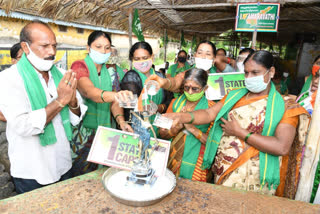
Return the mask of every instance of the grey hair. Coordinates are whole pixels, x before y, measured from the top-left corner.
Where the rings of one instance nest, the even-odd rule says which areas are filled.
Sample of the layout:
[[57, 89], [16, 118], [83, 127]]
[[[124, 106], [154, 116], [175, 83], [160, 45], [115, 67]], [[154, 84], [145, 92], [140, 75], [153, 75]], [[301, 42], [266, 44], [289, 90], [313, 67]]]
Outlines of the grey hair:
[[184, 77], [184, 81], [183, 83], [184, 85], [187, 80], [192, 80], [198, 83], [202, 88], [206, 86], [207, 85], [208, 77], [208, 73], [202, 69], [194, 68], [190, 68], [192, 69], [187, 70]]

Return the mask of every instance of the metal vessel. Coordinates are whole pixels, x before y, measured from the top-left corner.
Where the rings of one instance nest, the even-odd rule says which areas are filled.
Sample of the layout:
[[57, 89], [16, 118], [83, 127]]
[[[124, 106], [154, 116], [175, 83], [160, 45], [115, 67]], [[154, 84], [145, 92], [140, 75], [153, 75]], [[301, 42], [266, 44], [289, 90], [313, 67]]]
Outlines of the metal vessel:
[[[137, 207], [142, 206], [148, 206], [159, 202], [173, 191], [176, 185], [176, 179], [174, 174], [168, 169], [167, 169], [164, 177], [158, 177], [154, 184], [147, 184], [143, 185], [133, 182], [127, 181], [127, 177], [130, 173], [129, 171], [125, 171], [118, 169], [114, 168], [110, 168], [102, 175], [102, 183], [104, 187], [111, 196], [117, 201], [124, 204]], [[167, 185], [164, 186], [160, 185], [162, 192], [159, 192], [159, 188], [155, 186], [162, 180], [160, 179], [165, 179], [169, 182], [163, 182]], [[111, 188], [115, 185], [123, 185], [119, 188]], [[121, 175], [118, 175], [122, 178], [115, 177], [120, 171]], [[153, 193], [145, 195], [143, 194], [149, 192]], [[132, 190], [134, 193], [132, 194], [128, 191]], [[144, 190], [145, 189], [148, 191], [144, 192]], [[125, 193], [122, 191], [125, 190]]]

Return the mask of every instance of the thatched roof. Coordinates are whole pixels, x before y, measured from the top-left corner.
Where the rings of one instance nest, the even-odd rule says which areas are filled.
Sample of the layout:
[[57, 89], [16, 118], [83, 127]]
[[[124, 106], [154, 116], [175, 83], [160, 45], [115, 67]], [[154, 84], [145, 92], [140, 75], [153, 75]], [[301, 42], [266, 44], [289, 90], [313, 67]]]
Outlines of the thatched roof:
[[[145, 33], [153, 35], [163, 35], [164, 29], [167, 29], [169, 37], [179, 38], [179, 31], [184, 30], [186, 38], [190, 39], [192, 35], [197, 34], [198, 37], [205, 37], [220, 34], [220, 33], [234, 28], [236, 9], [236, 2], [253, 2], [256, 0], [183, 0], [131, 0], [127, 1], [121, 0], [0, 0], [0, 7], [8, 13], [13, 11], [40, 16], [56, 20], [61, 20], [71, 22], [94, 25], [128, 31], [128, 14], [132, 8], [138, 8], [143, 30]], [[263, 35], [269, 39], [288, 41], [288, 36], [292, 36], [296, 32], [311, 32], [320, 34], [320, 0], [268, 0], [268, 2], [277, 3], [281, 4], [279, 28], [278, 33], [267, 33]]]

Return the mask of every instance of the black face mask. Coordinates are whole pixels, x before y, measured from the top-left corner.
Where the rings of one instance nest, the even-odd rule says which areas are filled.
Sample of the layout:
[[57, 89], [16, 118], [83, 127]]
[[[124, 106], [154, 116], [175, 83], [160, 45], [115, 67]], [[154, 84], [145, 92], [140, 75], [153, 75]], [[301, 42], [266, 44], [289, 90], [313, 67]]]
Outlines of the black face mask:
[[186, 57], [178, 57], [178, 61], [182, 63], [186, 62]]

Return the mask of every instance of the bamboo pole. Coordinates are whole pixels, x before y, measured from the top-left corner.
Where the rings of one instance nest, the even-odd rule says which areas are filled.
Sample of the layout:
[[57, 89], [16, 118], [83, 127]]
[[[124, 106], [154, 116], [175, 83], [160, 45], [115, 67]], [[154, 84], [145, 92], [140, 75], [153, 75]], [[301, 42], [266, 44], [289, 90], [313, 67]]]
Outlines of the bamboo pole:
[[[129, 8], [129, 9], [128, 13], [129, 11], [128, 23], [129, 27], [128, 25], [128, 29], [129, 33], [128, 31], [129, 36], [128, 34], [129, 38], [129, 50], [131, 49], [132, 45], [132, 22], [133, 16], [132, 18], [133, 12], [133, 8]], [[132, 62], [130, 59], [130, 71], [132, 68]]]
[[253, 31], [252, 42], [252, 49], [254, 49], [255, 51], [256, 47], [256, 42], [257, 34], [257, 30], [255, 29], [254, 33]]
[[310, 201], [313, 185], [316, 169], [319, 161], [320, 149], [320, 131], [319, 133], [320, 127], [320, 94], [318, 91], [316, 98], [314, 109], [312, 114], [312, 118], [309, 132], [307, 137], [305, 150], [304, 154], [304, 158], [302, 164], [300, 172], [300, 180], [298, 186], [297, 192], [295, 198], [297, 200], [308, 202]]
[[167, 42], [166, 41], [167, 29], [165, 29], [164, 32], [164, 63], [166, 63], [166, 59], [167, 49]]

